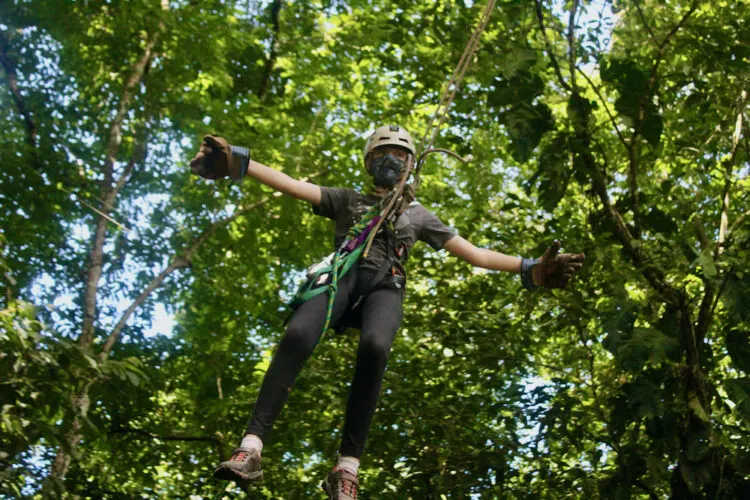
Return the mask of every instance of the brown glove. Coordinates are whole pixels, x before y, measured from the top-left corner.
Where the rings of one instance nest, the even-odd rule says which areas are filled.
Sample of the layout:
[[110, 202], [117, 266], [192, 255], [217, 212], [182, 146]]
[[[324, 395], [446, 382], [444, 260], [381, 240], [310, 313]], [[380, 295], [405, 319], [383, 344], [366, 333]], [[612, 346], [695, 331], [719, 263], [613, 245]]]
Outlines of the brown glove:
[[229, 176], [235, 181], [241, 181], [247, 169], [249, 161], [249, 149], [231, 145], [221, 137], [208, 135], [204, 137], [199, 151], [190, 162], [192, 172], [204, 178], [212, 180]]
[[562, 244], [559, 240], [555, 240], [551, 246], [546, 250], [544, 254], [531, 269], [534, 286], [543, 286], [547, 288], [564, 288], [577, 271], [581, 269], [585, 256], [583, 253], [573, 254], [568, 253], [558, 254]]

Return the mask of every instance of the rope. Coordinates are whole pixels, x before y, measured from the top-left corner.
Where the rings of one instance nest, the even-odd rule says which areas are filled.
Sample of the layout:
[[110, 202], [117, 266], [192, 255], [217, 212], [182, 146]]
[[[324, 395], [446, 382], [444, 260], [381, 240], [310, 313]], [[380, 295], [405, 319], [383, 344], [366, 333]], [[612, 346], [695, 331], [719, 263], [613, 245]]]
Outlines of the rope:
[[[413, 171], [415, 171], [413, 188], [415, 193], [419, 185], [419, 176], [421, 162], [415, 166], [413, 158], [407, 166], [406, 171], [397, 185], [381, 203], [373, 205], [357, 224], [350, 229], [347, 239], [340, 249], [334, 255], [332, 266], [332, 279], [327, 291], [329, 295], [325, 322], [323, 329], [323, 334], [327, 331], [332, 319], [335, 296], [337, 292], [339, 270], [342, 264], [341, 257], [354, 251], [351, 247], [345, 252], [344, 247], [352, 241], [362, 239], [357, 237], [374, 224], [369, 231], [362, 256], [367, 257], [374, 239], [382, 224], [389, 221], [394, 213], [399, 213], [404, 201], [403, 196], [406, 183]], [[422, 151], [433, 150], [433, 145], [441, 128], [448, 116], [448, 110], [453, 101], [474, 54], [478, 47], [481, 36], [489, 21], [496, 0], [488, 0], [483, 12], [447, 85], [444, 90], [437, 108], [432, 116], [420, 145]], [[358, 241], [354, 248], [359, 248], [362, 242]], [[380, 206], [384, 203], [385, 207], [380, 211]], [[438, 123], [434, 125], [436, 118]]]
[[[459, 61], [450, 79], [443, 92], [437, 108], [431, 118], [427, 128], [425, 134], [420, 142], [420, 150], [424, 150], [432, 148], [439, 132], [448, 115], [448, 109], [452, 103], [458, 89], [469, 66], [473, 56], [478, 47], [481, 36], [488, 23], [496, 2], [496, 0], [488, 0], [487, 4], [474, 31], [471, 36]], [[436, 119], [439, 119], [438, 124], [433, 126]]]
[[[488, 0], [480, 19], [466, 46], [464, 51], [450, 79], [441, 96], [438, 106], [432, 116], [420, 144], [420, 150], [424, 152], [433, 149], [433, 145], [441, 128], [448, 116], [448, 110], [454, 99], [457, 91], [469, 66], [474, 54], [478, 47], [481, 36], [489, 21], [492, 12], [495, 6], [496, 0]], [[414, 170], [414, 181], [412, 185], [415, 194], [420, 184], [421, 161], [415, 167], [413, 162], [408, 165], [407, 169], [397, 187], [390, 193], [386, 208], [382, 211], [380, 220], [370, 234], [363, 255], [366, 257], [381, 224], [391, 217], [401, 207], [403, 200], [403, 190], [410, 175]], [[439, 119], [437, 125], [434, 125], [436, 119]]]

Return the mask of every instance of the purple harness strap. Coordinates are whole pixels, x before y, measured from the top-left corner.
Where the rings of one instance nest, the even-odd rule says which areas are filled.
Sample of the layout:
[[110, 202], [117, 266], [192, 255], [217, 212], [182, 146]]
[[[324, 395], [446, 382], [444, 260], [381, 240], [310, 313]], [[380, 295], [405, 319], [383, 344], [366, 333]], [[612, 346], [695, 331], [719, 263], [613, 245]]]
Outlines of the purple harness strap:
[[377, 224], [381, 217], [377, 216], [370, 221], [361, 233], [354, 238], [346, 242], [342, 246], [343, 250], [347, 252], [351, 252], [355, 249], [359, 247], [366, 239], [373, 227]]

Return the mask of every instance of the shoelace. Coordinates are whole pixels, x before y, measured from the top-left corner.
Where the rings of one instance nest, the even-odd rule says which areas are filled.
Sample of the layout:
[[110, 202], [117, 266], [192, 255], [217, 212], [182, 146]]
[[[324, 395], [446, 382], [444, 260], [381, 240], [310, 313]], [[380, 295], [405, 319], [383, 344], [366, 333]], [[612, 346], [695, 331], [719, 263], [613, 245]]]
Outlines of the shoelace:
[[247, 456], [246, 452], [241, 451], [236, 453], [231, 457], [231, 461], [241, 462], [244, 461]]
[[343, 493], [355, 499], [357, 498], [357, 485], [351, 481], [342, 479], [342, 487]]
[[339, 479], [341, 486], [341, 492], [355, 499], [357, 498], [357, 491], [358, 487], [356, 483], [350, 479], [346, 479], [339, 475]]

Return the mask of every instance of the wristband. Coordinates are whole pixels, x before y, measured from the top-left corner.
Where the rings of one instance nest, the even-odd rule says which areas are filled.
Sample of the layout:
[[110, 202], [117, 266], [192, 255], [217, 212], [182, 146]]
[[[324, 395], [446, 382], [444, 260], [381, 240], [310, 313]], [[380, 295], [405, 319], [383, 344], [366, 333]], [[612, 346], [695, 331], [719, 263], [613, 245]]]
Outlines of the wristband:
[[238, 176], [231, 178], [236, 182], [241, 182], [245, 175], [249, 164], [250, 158], [250, 152], [249, 148], [238, 146], [231, 145], [232, 159], [233, 163], [238, 161], [240, 165]]
[[532, 268], [535, 264], [539, 263], [540, 259], [522, 258], [521, 269], [521, 280], [522, 284], [527, 290], [532, 291], [539, 286], [533, 283]]

